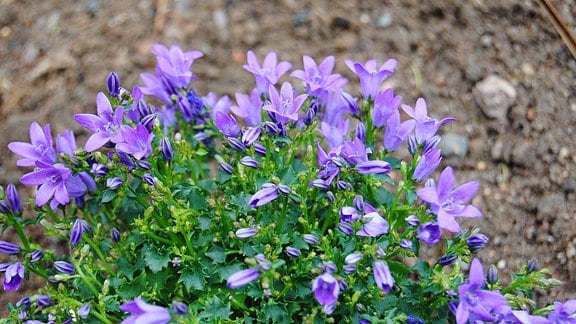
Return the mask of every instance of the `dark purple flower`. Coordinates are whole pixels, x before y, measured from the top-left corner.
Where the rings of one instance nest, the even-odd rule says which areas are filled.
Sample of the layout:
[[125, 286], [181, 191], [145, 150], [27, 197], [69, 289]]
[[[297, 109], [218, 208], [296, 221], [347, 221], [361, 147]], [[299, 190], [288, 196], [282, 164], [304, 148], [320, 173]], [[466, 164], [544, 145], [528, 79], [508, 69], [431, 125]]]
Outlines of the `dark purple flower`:
[[438, 129], [441, 125], [456, 120], [453, 118], [445, 118], [439, 121], [428, 116], [426, 103], [423, 98], [419, 98], [416, 103], [415, 109], [407, 105], [403, 105], [401, 106], [405, 113], [411, 117], [416, 121], [415, 130], [415, 138], [417, 143], [422, 144], [426, 143], [426, 141], [435, 135]]
[[384, 261], [375, 261], [373, 265], [373, 269], [374, 277], [376, 285], [386, 293], [388, 293], [392, 288], [394, 284], [394, 280], [387, 265]]
[[356, 139], [357, 137], [360, 141], [364, 141], [366, 138], [366, 127], [363, 123], [359, 122], [358, 122], [356, 126], [355, 137]]
[[238, 139], [234, 137], [229, 137], [227, 138], [228, 142], [232, 148], [240, 152], [244, 151], [245, 147], [243, 143]]
[[318, 66], [312, 57], [307, 56], [303, 56], [303, 60], [304, 70], [296, 70], [291, 73], [290, 76], [301, 80], [305, 82], [309, 94], [313, 96], [320, 96], [326, 92], [337, 92], [349, 81], [338, 74], [331, 74], [334, 68], [335, 62], [334, 56], [327, 56]]
[[440, 240], [442, 234], [439, 225], [435, 222], [428, 222], [423, 224], [419, 227], [417, 237], [419, 239], [428, 245], [433, 245], [437, 244]]
[[450, 265], [456, 262], [458, 258], [458, 256], [454, 254], [447, 254], [449, 255], [445, 255], [441, 256], [437, 262], [437, 264], [444, 266]]
[[121, 186], [123, 182], [124, 181], [120, 178], [118, 177], [114, 177], [112, 178], [108, 178], [106, 182], [107, 189], [108, 188], [114, 190]]
[[236, 237], [241, 238], [248, 238], [253, 236], [257, 234], [257, 229], [253, 228], [239, 228], [235, 233]]
[[563, 304], [560, 302], [554, 302], [554, 310], [548, 314], [548, 320], [555, 324], [566, 323], [576, 323], [576, 299], [570, 299]]
[[427, 178], [431, 173], [435, 171], [438, 166], [439, 166], [442, 159], [441, 155], [441, 151], [438, 149], [432, 149], [421, 156], [417, 164], [413, 174], [413, 179], [419, 182]]
[[3, 200], [0, 200], [0, 213], [2, 213], [6, 214], [11, 213], [11, 208], [9, 207], [7, 202]]
[[313, 234], [304, 234], [303, 236], [303, 240], [307, 243], [311, 245], [315, 245], [318, 244], [319, 241], [317, 237]]
[[[258, 91], [254, 89], [249, 96], [241, 93], [236, 93], [235, 98], [236, 98], [237, 106], [232, 105], [230, 109], [233, 113], [244, 120], [247, 126], [251, 126], [250, 127], [258, 125], [262, 120], [261, 112], [262, 104]], [[268, 92], [268, 86], [266, 86], [265, 91]]]
[[376, 98], [377, 95], [384, 80], [394, 73], [398, 62], [394, 59], [388, 59], [378, 69], [376, 60], [372, 59], [363, 64], [358, 62], [354, 62], [350, 60], [345, 60], [346, 65], [354, 72], [358, 75], [363, 93], [364, 98]]
[[290, 83], [284, 82], [279, 93], [274, 86], [270, 86], [269, 90], [270, 102], [264, 105], [263, 109], [274, 114], [275, 120], [283, 124], [284, 124], [290, 121], [298, 121], [298, 111], [308, 96], [307, 94], [302, 94], [295, 97], [294, 89]]
[[11, 255], [19, 253], [19, 249], [18, 245], [11, 243], [6, 241], [0, 240], [0, 253]]
[[267, 93], [270, 85], [275, 85], [278, 81], [291, 67], [291, 63], [283, 61], [284, 62], [277, 63], [277, 56], [275, 52], [269, 52], [265, 57], [262, 63], [262, 67], [258, 62], [258, 60], [254, 52], [248, 50], [247, 55], [247, 64], [242, 67], [252, 73], [255, 77], [257, 90], [259, 95]]
[[411, 314], [409, 314], [407, 315], [406, 324], [425, 324], [425, 322], [423, 319], [416, 317], [413, 315]]
[[124, 136], [124, 141], [116, 145], [117, 149], [122, 151], [131, 155], [138, 160], [146, 157], [150, 155], [152, 151], [152, 147], [151, 144], [155, 134], [149, 132], [143, 125], [139, 124], [134, 128], [124, 125], [121, 128], [122, 136]]
[[30, 298], [29, 296], [25, 296], [16, 302], [16, 307], [20, 307], [23, 306], [23, 308], [28, 309], [31, 304]]
[[116, 72], [112, 72], [108, 75], [107, 80], [107, 86], [108, 92], [111, 96], [116, 97], [119, 93], [120, 86], [120, 82], [118, 74]]
[[288, 256], [294, 258], [296, 258], [300, 256], [300, 250], [296, 248], [288, 246], [288, 247], [285, 248], [285, 251]]
[[121, 238], [121, 235], [118, 229], [114, 228], [113, 228], [111, 229], [110, 230], [110, 235], [113, 242], [119, 242]]
[[42, 259], [44, 254], [42, 250], [35, 250], [29, 254], [31, 264], [32, 263], [34, 263]]
[[38, 306], [46, 307], [47, 306], [51, 305], [52, 302], [49, 296], [45, 295], [37, 295], [36, 298], [36, 302]]
[[381, 216], [380, 216], [378, 212], [369, 212], [363, 216], [363, 221], [365, 221], [361, 229], [355, 234], [359, 236], [373, 237], [377, 237], [384, 234], [388, 234], [389, 225], [387, 221]]
[[59, 204], [64, 205], [69, 204], [70, 196], [66, 186], [66, 183], [72, 176], [71, 170], [62, 164], [58, 163], [51, 165], [38, 161], [36, 161], [38, 167], [35, 171], [26, 174], [21, 177], [20, 182], [28, 186], [39, 186], [35, 201], [37, 206], [42, 206], [52, 199], [50, 206], [54, 210]]
[[7, 185], [6, 192], [6, 197], [7, 199], [11, 209], [14, 214], [19, 214], [22, 210], [21, 200], [16, 187], [14, 184], [11, 183]]
[[267, 152], [267, 149], [262, 144], [258, 143], [254, 143], [254, 149], [255, 153], [261, 156], [266, 156]]
[[186, 315], [188, 311], [187, 305], [185, 303], [178, 301], [174, 301], [171, 307], [175, 314], [180, 315]]
[[85, 319], [87, 318], [91, 310], [91, 307], [89, 303], [85, 303], [78, 309], [77, 313], [80, 318]]
[[312, 282], [312, 290], [317, 301], [322, 305], [330, 305], [335, 304], [338, 298], [340, 291], [340, 286], [337, 280], [329, 273], [325, 273], [315, 278]]
[[219, 111], [215, 113], [215, 117], [214, 122], [216, 126], [222, 134], [226, 137], [231, 137], [235, 138], [240, 134], [240, 129], [237, 121], [233, 117], [226, 113]]
[[3, 281], [3, 286], [5, 291], [12, 291], [10, 290], [16, 291], [19, 289], [23, 279], [24, 279], [25, 269], [23, 265], [19, 262], [11, 264], [6, 268], [5, 273], [5, 277]]
[[161, 148], [164, 159], [168, 161], [173, 159], [173, 151], [172, 146], [169, 139], [167, 137], [163, 137], [161, 141]]
[[536, 258], [532, 258], [528, 261], [527, 266], [527, 270], [526, 268], [527, 273], [531, 273], [536, 271], [539, 270], [540, 267], [539, 262]]
[[220, 162], [219, 163], [219, 168], [223, 171], [228, 174], [233, 174], [233, 167], [229, 164], [226, 162], [222, 161]]
[[367, 161], [361, 162], [356, 165], [356, 168], [360, 174], [387, 174], [391, 171], [391, 167], [389, 163], [381, 160], [370, 160], [372, 161]]
[[486, 235], [479, 233], [470, 236], [467, 240], [467, 244], [469, 248], [471, 253], [475, 254], [482, 250], [489, 241], [489, 239]]
[[81, 240], [84, 233], [91, 231], [91, 228], [87, 221], [80, 219], [76, 219], [72, 228], [70, 236], [70, 244], [73, 246], [77, 245]]
[[38, 123], [34, 122], [30, 126], [29, 131], [31, 143], [19, 142], [12, 142], [8, 144], [8, 148], [15, 154], [21, 157], [17, 162], [17, 166], [36, 166], [36, 161], [40, 161], [50, 164], [56, 163], [56, 152], [53, 147], [53, 142], [49, 123], [46, 124], [43, 129]]
[[475, 194], [478, 189], [478, 183], [473, 181], [466, 183], [455, 189], [454, 190], [455, 179], [451, 167], [446, 167], [440, 176], [437, 185], [433, 182], [417, 191], [418, 197], [430, 205], [431, 211], [437, 215], [439, 227], [456, 233], [460, 231], [460, 225], [456, 222], [455, 217], [482, 217], [481, 211], [476, 207], [467, 203]]
[[398, 111], [395, 111], [387, 120], [384, 135], [384, 147], [389, 151], [394, 151], [405, 141], [409, 134], [415, 126], [415, 120], [408, 120], [401, 123], [400, 120], [400, 115]]
[[75, 270], [73, 265], [65, 261], [55, 261], [54, 264], [54, 268], [59, 272], [70, 275], [74, 275], [75, 274]]
[[492, 284], [494, 284], [498, 282], [498, 270], [495, 265], [492, 264], [488, 269], [487, 273], [486, 278], [487, 283]]
[[99, 92], [96, 99], [97, 110], [98, 116], [91, 114], [76, 114], [74, 117], [75, 121], [82, 126], [93, 132], [85, 144], [85, 149], [89, 152], [95, 151], [109, 142], [115, 143], [119, 143], [123, 141], [122, 133], [120, 131], [120, 126], [122, 125], [123, 113], [123, 108], [119, 107], [113, 110], [110, 102], [104, 93]]
[[459, 303], [456, 312], [456, 320], [458, 324], [466, 323], [470, 316], [473, 315], [480, 320], [485, 321], [495, 321], [490, 311], [495, 308], [507, 304], [507, 299], [501, 295], [499, 291], [494, 291], [484, 290], [485, 278], [482, 265], [478, 259], [474, 259], [471, 264], [469, 276], [469, 280], [458, 287], [459, 299]]
[[256, 268], [251, 268], [242, 270], [236, 272], [229, 277], [227, 281], [227, 288], [234, 289], [239, 288], [246, 285], [259, 278], [260, 274], [259, 270]]
[[170, 322], [171, 316], [169, 312], [166, 308], [146, 303], [142, 298], [138, 297], [137, 298], [120, 306], [120, 310], [131, 313], [131, 315], [120, 323], [123, 324], [152, 323], [157, 324], [166, 324]]
[[250, 207], [255, 208], [262, 206], [276, 199], [279, 195], [278, 187], [271, 183], [265, 183], [259, 191], [254, 194], [251, 198], [249, 202]]
[[242, 135], [242, 143], [246, 146], [248, 147], [252, 145], [259, 137], [261, 133], [261, 128], [259, 127], [250, 127], [245, 130], [244, 131]]

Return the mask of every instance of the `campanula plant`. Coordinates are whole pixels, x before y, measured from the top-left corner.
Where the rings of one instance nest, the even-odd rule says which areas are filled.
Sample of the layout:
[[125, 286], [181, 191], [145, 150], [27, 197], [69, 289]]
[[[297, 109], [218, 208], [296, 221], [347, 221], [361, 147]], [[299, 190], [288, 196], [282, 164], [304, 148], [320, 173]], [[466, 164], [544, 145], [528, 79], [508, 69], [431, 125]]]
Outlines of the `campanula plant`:
[[[472, 201], [480, 185], [475, 181], [460, 183], [457, 170], [442, 164], [440, 127], [455, 119], [431, 117], [423, 97], [412, 106], [390, 89], [383, 89], [383, 82], [394, 74], [398, 61], [344, 62], [360, 83], [361, 93], [351, 93], [345, 88], [350, 80], [334, 72], [336, 61], [333, 55], [319, 60], [304, 55], [302, 68], [291, 71], [293, 63], [281, 62], [273, 51], [260, 63], [255, 53], [248, 51], [245, 69], [255, 77], [255, 89], [249, 93], [236, 93], [234, 99], [211, 92], [203, 95], [193, 90], [197, 80], [192, 64], [204, 54], [156, 44], [151, 51], [158, 61], [154, 72], [141, 74], [143, 85], [127, 89], [115, 72], [109, 73], [105, 90], [95, 95], [96, 111], [74, 115], [75, 121], [85, 130], [86, 140], [79, 146], [71, 130], [53, 137], [50, 125], [30, 124], [30, 142], [12, 142], [8, 146], [26, 172], [19, 181], [34, 190], [34, 197], [21, 200], [17, 187], [11, 183], [0, 194], [0, 216], [4, 229], [12, 228], [19, 239], [13, 242], [0, 241], [0, 253], [7, 255], [0, 267], [5, 291], [18, 290], [26, 280], [44, 279], [44, 287], [8, 305], [9, 317], [0, 321], [7, 323], [318, 323], [566, 323], [576, 321], [575, 300], [539, 306], [532, 299], [534, 289], [548, 289], [559, 284], [532, 259], [509, 280], [501, 279], [493, 265], [485, 273], [480, 254], [490, 239], [478, 229], [462, 229], [458, 219], [483, 217]], [[26, 229], [33, 225], [44, 229], [44, 235], [67, 243], [64, 253], [33, 241]], [[422, 252], [431, 247], [440, 252], [434, 261]]]

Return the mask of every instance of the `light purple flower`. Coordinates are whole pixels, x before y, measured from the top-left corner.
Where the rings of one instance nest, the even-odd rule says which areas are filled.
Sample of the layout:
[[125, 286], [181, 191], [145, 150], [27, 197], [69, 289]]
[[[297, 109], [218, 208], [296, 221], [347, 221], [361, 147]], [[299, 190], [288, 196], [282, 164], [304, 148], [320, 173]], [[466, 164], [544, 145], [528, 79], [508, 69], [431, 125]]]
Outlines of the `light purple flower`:
[[42, 161], [49, 164], [52, 164], [56, 162], [56, 152], [53, 147], [53, 142], [49, 123], [46, 124], [43, 129], [38, 123], [34, 122], [30, 124], [29, 133], [31, 143], [19, 142], [12, 142], [8, 144], [8, 148], [15, 154], [21, 157], [17, 162], [17, 166], [34, 166], [37, 161]]
[[249, 202], [250, 207], [255, 208], [262, 206], [276, 199], [279, 195], [279, 191], [277, 186], [271, 183], [265, 183], [259, 191], [254, 194], [251, 198]]
[[308, 96], [307, 94], [302, 94], [295, 97], [294, 89], [290, 83], [284, 82], [279, 93], [273, 85], [269, 87], [270, 102], [264, 105], [263, 109], [274, 114], [277, 121], [284, 124], [290, 121], [298, 121], [298, 111]]
[[460, 231], [460, 227], [454, 217], [482, 217], [481, 211], [476, 207], [467, 203], [475, 194], [478, 188], [478, 183], [473, 181], [466, 183], [455, 189], [454, 189], [455, 180], [452, 168], [447, 166], [440, 175], [437, 186], [432, 180], [427, 186], [417, 191], [418, 197], [431, 206], [430, 207], [431, 211], [437, 215], [439, 227], [456, 233]]
[[6, 241], [0, 240], [0, 253], [5, 254], [11, 255], [19, 253], [19, 249], [18, 245], [11, 243]]
[[116, 145], [117, 149], [122, 151], [131, 155], [138, 160], [146, 157], [150, 155], [152, 151], [152, 147], [151, 144], [155, 134], [149, 132], [142, 124], [138, 124], [135, 129], [126, 125], [121, 126], [121, 131], [124, 138], [124, 141]]
[[256, 235], [257, 231], [257, 229], [253, 228], [239, 228], [235, 233], [236, 237], [241, 238], [248, 238], [253, 236]]
[[413, 248], [413, 242], [410, 240], [406, 239], [402, 239], [399, 244], [403, 249], [408, 250], [412, 250]]
[[456, 120], [453, 118], [445, 118], [439, 121], [428, 116], [426, 103], [423, 98], [418, 98], [416, 104], [416, 105], [413, 109], [411, 106], [403, 104], [401, 106], [405, 113], [411, 117], [416, 121], [415, 132], [415, 139], [418, 144], [424, 144], [429, 139], [435, 135], [438, 129], [441, 125]]
[[80, 241], [82, 239], [82, 235], [87, 232], [91, 231], [91, 228], [87, 221], [80, 219], [76, 219], [76, 220], [73, 225], [70, 236], [70, 244], [73, 246], [77, 245]]
[[390, 291], [394, 285], [394, 280], [387, 265], [385, 261], [375, 261], [373, 265], [373, 272], [376, 285], [386, 293]]
[[240, 131], [238, 123], [234, 118], [226, 113], [219, 111], [215, 113], [215, 117], [214, 122], [216, 126], [225, 137], [231, 137], [236, 138]]
[[360, 236], [373, 237], [377, 237], [384, 234], [387, 234], [389, 229], [389, 225], [387, 221], [381, 216], [380, 216], [378, 212], [369, 212], [363, 216], [363, 220], [368, 222], [363, 224], [362, 228], [358, 231], [357, 231], [356, 235]]
[[389, 163], [384, 161], [378, 160], [370, 160], [372, 161], [367, 161], [361, 162], [356, 165], [356, 168], [360, 174], [386, 174], [390, 172], [391, 171], [391, 167]]
[[335, 62], [334, 56], [327, 56], [318, 66], [312, 57], [307, 56], [303, 56], [303, 60], [304, 70], [296, 70], [291, 73], [290, 76], [305, 81], [308, 93], [312, 96], [322, 96], [324, 92], [337, 92], [347, 83], [347, 79], [338, 74], [331, 74], [334, 68]]
[[355, 252], [350, 254], [345, 257], [345, 263], [348, 264], [355, 264], [361, 260], [363, 256], [362, 253], [358, 252]]
[[230, 98], [226, 95], [219, 97], [214, 92], [210, 92], [202, 98], [204, 107], [209, 107], [212, 119], [215, 119], [215, 113], [220, 112], [228, 114], [230, 111], [231, 103]]
[[77, 312], [79, 317], [83, 319], [86, 319], [88, 316], [91, 310], [91, 307], [89, 303], [85, 303], [79, 308]]
[[65, 130], [63, 134], [58, 134], [56, 138], [56, 143], [57, 153], [64, 153], [70, 156], [74, 156], [74, 152], [77, 148], [77, 147], [74, 134], [71, 130]]
[[548, 314], [548, 318], [551, 322], [555, 324], [566, 323], [576, 323], [576, 299], [570, 299], [564, 303], [558, 302], [554, 302], [554, 310]]
[[188, 86], [190, 82], [196, 78], [194, 74], [191, 71], [191, 66], [195, 59], [202, 57], [203, 53], [199, 51], [188, 51], [184, 52], [178, 45], [172, 45], [169, 49], [163, 45], [159, 44], [154, 44], [151, 52], [157, 56], [157, 74], [160, 75], [169, 82], [172, 87], [179, 88], [184, 88]]
[[265, 94], [268, 92], [269, 86], [277, 84], [279, 79], [292, 67], [291, 63], [283, 61], [284, 62], [277, 63], [277, 56], [275, 52], [269, 52], [264, 59], [261, 67], [256, 56], [253, 51], [247, 51], [247, 64], [242, 67], [252, 73], [255, 77], [258, 94]]
[[23, 265], [19, 262], [11, 264], [6, 268], [5, 273], [5, 277], [3, 281], [3, 286], [5, 291], [12, 291], [10, 290], [16, 291], [19, 289], [23, 279], [24, 279], [25, 269]]
[[340, 286], [337, 280], [329, 273], [325, 273], [315, 278], [312, 282], [312, 290], [317, 301], [322, 305], [330, 305], [335, 304], [338, 298], [340, 291]]
[[85, 149], [89, 152], [95, 151], [109, 142], [115, 143], [119, 143], [124, 140], [120, 131], [120, 126], [122, 125], [123, 113], [123, 108], [119, 107], [113, 110], [110, 101], [103, 92], [99, 92], [96, 99], [97, 111], [98, 116], [91, 114], [78, 114], [74, 115], [75, 121], [82, 126], [93, 132], [85, 144]]
[[373, 126], [380, 128], [385, 126], [387, 121], [398, 109], [402, 100], [402, 96], [394, 96], [394, 90], [391, 88], [378, 93], [374, 101], [374, 107], [372, 113]]
[[427, 178], [431, 173], [435, 171], [438, 166], [439, 166], [442, 159], [441, 155], [441, 151], [438, 149], [432, 149], [422, 155], [418, 161], [413, 174], [413, 179], [420, 182]]
[[[237, 105], [233, 105], [229, 108], [234, 114], [243, 119], [247, 126], [255, 126], [262, 122], [262, 117], [261, 113], [262, 109], [262, 101], [256, 89], [254, 89], [249, 96], [241, 93], [236, 93], [235, 97]], [[266, 87], [266, 91], [268, 91], [268, 87]]]
[[362, 140], [357, 137], [352, 141], [344, 141], [341, 153], [341, 156], [345, 158], [351, 165], [355, 165], [359, 163], [368, 161], [368, 154], [372, 151], [366, 148]]
[[370, 59], [364, 64], [346, 59], [345, 62], [349, 69], [358, 75], [363, 93], [364, 98], [376, 98], [377, 95], [384, 80], [394, 73], [398, 62], [394, 59], [387, 59], [378, 69], [376, 59]]
[[400, 123], [400, 115], [398, 111], [395, 111], [387, 120], [384, 135], [384, 147], [389, 151], [394, 151], [405, 141], [409, 134], [413, 129], [416, 123], [414, 120], [408, 120]]
[[285, 248], [285, 251], [288, 256], [294, 258], [296, 258], [300, 256], [300, 250], [296, 248], [289, 246]]
[[42, 206], [47, 203], [50, 199], [54, 198], [50, 205], [53, 210], [59, 205], [57, 204], [65, 205], [70, 201], [70, 195], [66, 186], [67, 181], [72, 178], [71, 170], [59, 163], [52, 165], [50, 165], [37, 161], [38, 168], [34, 171], [26, 174], [21, 177], [20, 182], [28, 186], [39, 186], [35, 201], [37, 206]]
[[242, 270], [236, 272], [229, 277], [226, 284], [228, 288], [232, 289], [236, 289], [246, 285], [259, 278], [260, 274], [259, 270], [256, 268], [251, 268]]
[[507, 304], [506, 298], [501, 295], [499, 291], [494, 291], [484, 290], [485, 278], [481, 262], [477, 259], [473, 259], [470, 267], [469, 280], [458, 287], [459, 299], [459, 303], [456, 312], [456, 320], [458, 324], [466, 323], [470, 316], [473, 315], [483, 321], [494, 321], [494, 317], [491, 315], [490, 310], [503, 305]]
[[435, 222], [428, 222], [423, 224], [419, 227], [417, 237], [419, 239], [428, 245], [434, 245], [439, 242], [441, 237], [441, 233], [440, 226]]
[[120, 306], [120, 310], [131, 313], [132, 315], [122, 321], [121, 324], [164, 324], [169, 323], [171, 316], [169, 312], [166, 308], [146, 303], [140, 296], [135, 299]]
[[330, 124], [325, 122], [321, 122], [320, 127], [320, 132], [325, 138], [329, 145], [331, 149], [337, 148], [343, 144], [348, 134], [350, 125], [350, 119], [344, 119], [346, 120], [341, 120], [335, 125]]
[[123, 181], [121, 178], [117, 177], [112, 177], [114, 178], [108, 178], [106, 182], [107, 189], [108, 188], [114, 190], [118, 188], [121, 184], [122, 186]]

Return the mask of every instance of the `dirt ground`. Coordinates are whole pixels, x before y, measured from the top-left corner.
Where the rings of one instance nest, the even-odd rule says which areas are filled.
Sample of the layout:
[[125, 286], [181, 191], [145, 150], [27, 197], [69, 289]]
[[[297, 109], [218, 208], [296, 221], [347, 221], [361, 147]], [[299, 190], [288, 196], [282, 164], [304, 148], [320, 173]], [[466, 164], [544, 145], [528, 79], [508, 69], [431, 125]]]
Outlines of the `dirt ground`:
[[[399, 61], [397, 72], [388, 83], [412, 106], [420, 95], [426, 98], [430, 112], [437, 117], [455, 116], [458, 120], [444, 128], [444, 163], [455, 166], [458, 183], [479, 179], [482, 189], [474, 202], [484, 211], [484, 218], [465, 224], [479, 226], [492, 240], [480, 256], [485, 264], [497, 264], [503, 279], [532, 257], [538, 257], [541, 265], [550, 268], [566, 285], [541, 298], [545, 300], [576, 298], [576, 117], [576, 63], [537, 2], [530, 0], [469, 0], [465, 1], [371, 0], [279, 0], [273, 1], [163, 0], [123, 1], [101, 0], [0, 0], [0, 185], [18, 181], [22, 170], [15, 167], [16, 158], [9, 153], [6, 144], [12, 141], [28, 141], [28, 127], [31, 122], [50, 123], [54, 134], [71, 128], [83, 134], [72, 118], [74, 113], [94, 112], [96, 92], [105, 89], [106, 74], [116, 70], [127, 89], [140, 84], [139, 73], [153, 71], [155, 60], [149, 52], [152, 43], [177, 44], [188, 50], [197, 49], [206, 54], [192, 66], [199, 78], [194, 85], [200, 95], [213, 91], [220, 95], [247, 92], [254, 86], [251, 77], [243, 68], [246, 50], [252, 49], [261, 57], [269, 51], [276, 51], [280, 59], [292, 62], [295, 68], [302, 68], [302, 55], [309, 55], [319, 60], [331, 54], [337, 57], [337, 71], [355, 81], [343, 61], [346, 57], [360, 62], [375, 57], [380, 63], [391, 56]], [[574, 32], [576, 25], [576, 6], [568, 0], [555, 0], [554, 4]], [[19, 298], [18, 292], [1, 294], [0, 307]], [[486, 79], [489, 75], [496, 75], [502, 80]]]

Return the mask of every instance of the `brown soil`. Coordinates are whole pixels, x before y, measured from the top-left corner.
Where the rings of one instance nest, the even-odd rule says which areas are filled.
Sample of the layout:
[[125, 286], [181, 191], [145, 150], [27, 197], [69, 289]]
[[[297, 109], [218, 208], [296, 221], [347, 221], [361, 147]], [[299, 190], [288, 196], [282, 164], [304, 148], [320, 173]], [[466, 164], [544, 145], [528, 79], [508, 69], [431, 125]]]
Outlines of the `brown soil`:
[[[479, 254], [485, 264], [497, 264], [504, 277], [532, 257], [539, 258], [541, 265], [549, 268], [566, 284], [543, 299], [566, 299], [576, 297], [576, 165], [576, 63], [537, 2], [514, 0], [435, 1], [403, 0], [302, 1], [166, 0], [123, 1], [101, 0], [68, 1], [63, 0], [0, 0], [0, 185], [17, 182], [23, 170], [15, 167], [16, 158], [6, 149], [7, 142], [28, 140], [28, 127], [31, 122], [50, 123], [54, 134], [70, 129], [85, 135], [72, 118], [74, 113], [95, 111], [96, 92], [105, 89], [105, 78], [110, 71], [116, 71], [127, 88], [140, 84], [139, 73], [153, 71], [155, 60], [149, 52], [152, 43], [177, 44], [188, 50], [197, 49], [206, 54], [192, 66], [199, 78], [194, 85], [201, 95], [213, 91], [220, 95], [247, 92], [254, 86], [251, 77], [242, 67], [247, 49], [254, 49], [260, 57], [273, 49], [281, 60], [291, 61], [295, 68], [302, 68], [301, 55], [309, 55], [319, 60], [329, 55], [337, 56], [337, 71], [356, 81], [343, 63], [345, 58], [361, 61], [375, 57], [380, 63], [391, 56], [399, 60], [399, 67], [389, 84], [412, 106], [420, 95], [426, 98], [430, 112], [436, 117], [455, 116], [458, 120], [442, 129], [444, 133], [462, 136], [468, 145], [468, 154], [445, 157], [444, 164], [454, 165], [459, 183], [476, 179], [481, 182], [481, 191], [474, 202], [484, 210], [483, 219], [465, 224], [479, 226], [491, 239], [490, 247]], [[493, 107], [500, 118], [488, 118], [474, 99], [474, 87], [492, 73], [508, 81], [517, 93], [510, 107]], [[570, 1], [552, 1], [574, 32], [576, 9]], [[0, 307], [19, 298], [18, 293], [4, 293], [0, 298]]]

